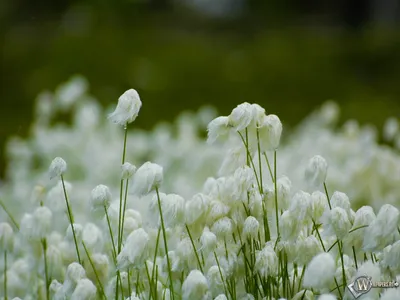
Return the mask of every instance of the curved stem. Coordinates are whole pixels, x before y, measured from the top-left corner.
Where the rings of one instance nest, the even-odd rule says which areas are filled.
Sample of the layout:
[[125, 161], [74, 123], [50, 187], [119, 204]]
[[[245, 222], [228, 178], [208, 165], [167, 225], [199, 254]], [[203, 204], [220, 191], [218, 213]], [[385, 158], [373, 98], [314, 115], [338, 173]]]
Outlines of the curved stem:
[[41, 240], [43, 250], [44, 264], [45, 277], [46, 291], [46, 299], [48, 300], [50, 299], [49, 292], [50, 279], [49, 276], [48, 271], [47, 254], [47, 241], [45, 238]]
[[82, 266], [81, 256], [80, 258], [80, 256], [79, 249], [77, 241], [76, 234], [74, 226], [74, 220], [71, 208], [69, 203], [68, 196], [66, 191], [64, 179], [62, 174], [61, 176], [61, 180], [63, 188], [64, 195], [67, 208], [67, 211], [73, 235], [78, 261]]

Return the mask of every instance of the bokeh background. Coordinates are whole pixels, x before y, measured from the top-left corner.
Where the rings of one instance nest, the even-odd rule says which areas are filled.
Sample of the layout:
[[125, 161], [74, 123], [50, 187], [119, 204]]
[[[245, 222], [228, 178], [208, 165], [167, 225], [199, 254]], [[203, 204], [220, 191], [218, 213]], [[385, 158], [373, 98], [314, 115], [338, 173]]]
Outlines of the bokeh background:
[[5, 160], [3, 146], [10, 135], [27, 135], [32, 117], [34, 100], [37, 94], [45, 89], [52, 90], [75, 74], [81, 74], [89, 80], [91, 93], [105, 105], [115, 102], [122, 92], [132, 87], [139, 91], [144, 105], [135, 126], [150, 129], [156, 122], [173, 120], [183, 109], [195, 109], [207, 103], [217, 107], [221, 114], [228, 114], [233, 107], [244, 101], [260, 103], [270, 113], [278, 114], [287, 126], [293, 126], [324, 101], [332, 99], [338, 102], [342, 109], [342, 119], [354, 118], [363, 123], [372, 123], [380, 127], [388, 116], [400, 116], [400, 6], [398, 0], [286, 0], [112, 0], [36, 0], [0, 1], [1, 65], [2, 75], [0, 81], [1, 100], [0, 119], [0, 179], [4, 174]]

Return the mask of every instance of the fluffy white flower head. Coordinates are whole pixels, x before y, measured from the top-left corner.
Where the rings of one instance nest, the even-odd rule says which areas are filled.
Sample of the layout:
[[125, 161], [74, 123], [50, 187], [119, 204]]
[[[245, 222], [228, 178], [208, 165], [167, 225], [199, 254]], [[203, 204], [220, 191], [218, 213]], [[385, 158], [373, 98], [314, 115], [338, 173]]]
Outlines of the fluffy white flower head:
[[224, 136], [228, 135], [230, 129], [229, 122], [229, 118], [225, 116], [220, 116], [210, 122], [207, 127], [208, 135], [207, 142], [211, 144], [215, 142], [220, 136]]
[[163, 169], [160, 165], [149, 162], [146, 162], [138, 169], [134, 177], [133, 189], [135, 193], [141, 196], [147, 194], [156, 188], [160, 186], [163, 180]]
[[246, 102], [239, 105], [235, 108], [232, 111], [229, 117], [229, 124], [234, 127], [237, 131], [240, 131], [248, 127], [253, 120], [253, 118], [254, 114], [252, 105]]
[[311, 185], [316, 186], [320, 186], [325, 182], [327, 174], [328, 164], [325, 159], [321, 156], [319, 155], [314, 155], [309, 161], [307, 167], [305, 171], [305, 177], [306, 179]]
[[128, 162], [125, 162], [121, 167], [121, 178], [124, 179], [128, 179], [132, 177], [135, 173], [137, 169], [136, 166], [135, 166]]
[[14, 235], [12, 227], [8, 224], [8, 223], [4, 222], [0, 224], [0, 248], [5, 250], [6, 251], [12, 251], [14, 243]]
[[98, 185], [92, 190], [91, 195], [91, 200], [90, 202], [93, 209], [103, 208], [105, 207], [109, 207], [111, 200], [111, 193], [109, 189], [106, 185]]
[[306, 269], [304, 276], [303, 286], [309, 288], [321, 289], [326, 287], [331, 281], [333, 281], [336, 269], [336, 265], [333, 258], [330, 253], [323, 252], [314, 257], [309, 264]]
[[139, 95], [135, 89], [129, 89], [123, 94], [119, 97], [117, 106], [114, 112], [109, 115], [109, 119], [114, 123], [122, 126], [126, 126], [128, 124], [133, 122], [137, 117], [139, 112], [142, 105]]
[[62, 175], [66, 172], [67, 168], [67, 164], [64, 159], [63, 159], [60, 157], [56, 157], [51, 163], [48, 171], [50, 179], [52, 179], [58, 177]]
[[206, 277], [198, 270], [192, 270], [187, 277], [184, 282], [182, 286], [182, 299], [185, 300], [201, 300], [205, 296], [208, 291], [208, 285]]

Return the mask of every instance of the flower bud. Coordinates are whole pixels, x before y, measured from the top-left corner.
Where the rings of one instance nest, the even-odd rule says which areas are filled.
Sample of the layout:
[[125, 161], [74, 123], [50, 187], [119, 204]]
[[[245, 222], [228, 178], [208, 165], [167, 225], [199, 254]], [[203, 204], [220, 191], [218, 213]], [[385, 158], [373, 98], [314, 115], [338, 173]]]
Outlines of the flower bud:
[[150, 162], [146, 162], [138, 169], [134, 177], [133, 189], [137, 195], [141, 196], [147, 194], [160, 186], [163, 180], [163, 168], [156, 164]]
[[124, 126], [134, 121], [137, 117], [139, 113], [142, 103], [140, 99], [139, 95], [136, 90], [130, 89], [123, 93], [119, 98], [117, 106], [114, 112], [110, 114], [108, 118], [114, 123], [119, 125]]
[[135, 174], [137, 167], [128, 162], [125, 162], [121, 167], [121, 179], [128, 179], [132, 177]]
[[50, 165], [49, 170], [49, 175], [50, 179], [61, 176], [66, 172], [67, 168], [67, 163], [60, 157], [56, 157], [52, 162]]
[[306, 179], [312, 186], [317, 187], [322, 185], [326, 180], [328, 165], [326, 161], [323, 157], [319, 155], [314, 155], [309, 161], [307, 167], [305, 171], [305, 177]]
[[112, 197], [111, 193], [108, 187], [104, 185], [98, 185], [92, 190], [91, 195], [90, 203], [93, 210], [105, 209], [104, 208], [104, 207], [109, 208]]

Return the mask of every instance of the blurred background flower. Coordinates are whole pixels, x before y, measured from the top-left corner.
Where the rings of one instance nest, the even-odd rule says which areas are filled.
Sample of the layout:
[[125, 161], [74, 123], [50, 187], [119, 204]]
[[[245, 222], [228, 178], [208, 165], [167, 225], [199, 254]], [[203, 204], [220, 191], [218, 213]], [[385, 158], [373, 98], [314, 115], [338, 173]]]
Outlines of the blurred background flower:
[[[15, 134], [26, 135], [33, 117], [34, 98], [45, 89], [54, 90], [62, 82], [76, 74], [82, 74], [90, 84], [90, 91], [104, 106], [115, 102], [121, 92], [130, 88], [136, 88], [145, 104], [134, 126], [151, 129], [159, 120], [171, 121], [184, 109], [196, 109], [205, 104], [216, 106], [222, 115], [226, 115], [234, 106], [245, 101], [256, 102], [266, 108], [267, 112], [279, 115], [286, 125], [295, 125], [313, 109], [329, 98], [341, 104], [343, 121], [350, 117], [382, 127], [386, 118], [400, 115], [400, 59], [399, 4], [397, 0], [286, 1], [244, 0], [139, 0], [97, 1], [89, 0], [31, 1], [0, 1], [0, 24], [2, 39], [0, 63], [3, 75], [0, 80], [1, 99], [0, 120], [0, 179], [4, 174], [5, 159], [3, 148], [8, 137]], [[69, 115], [59, 117], [69, 122]], [[81, 88], [87, 88], [84, 81]]]

